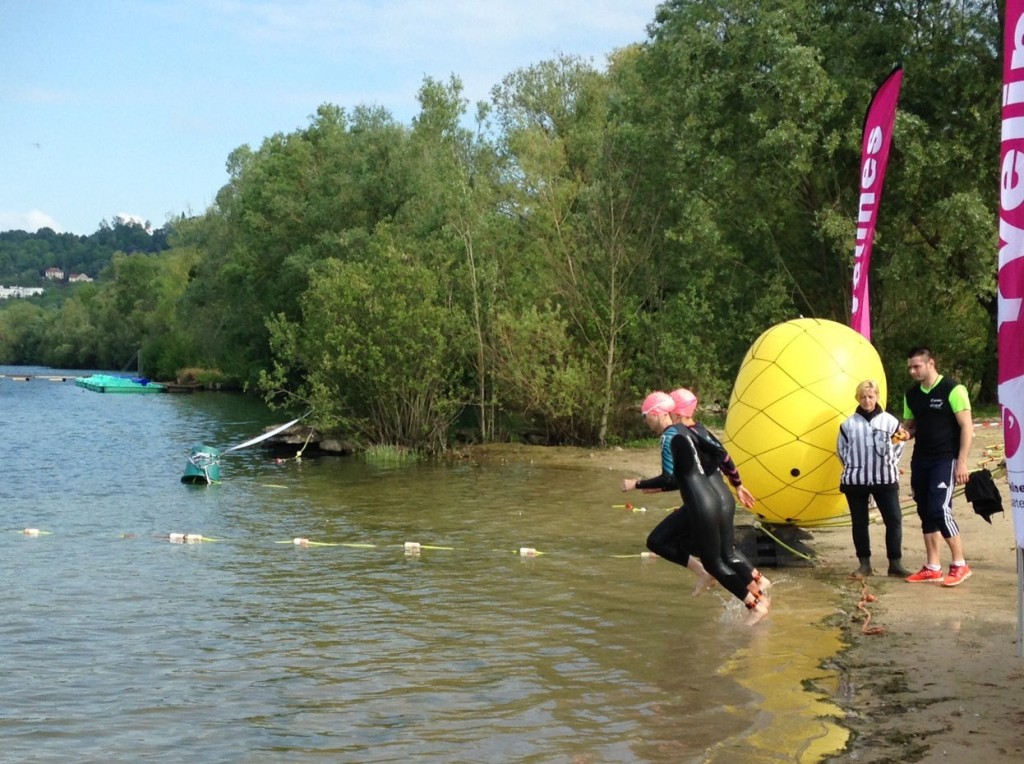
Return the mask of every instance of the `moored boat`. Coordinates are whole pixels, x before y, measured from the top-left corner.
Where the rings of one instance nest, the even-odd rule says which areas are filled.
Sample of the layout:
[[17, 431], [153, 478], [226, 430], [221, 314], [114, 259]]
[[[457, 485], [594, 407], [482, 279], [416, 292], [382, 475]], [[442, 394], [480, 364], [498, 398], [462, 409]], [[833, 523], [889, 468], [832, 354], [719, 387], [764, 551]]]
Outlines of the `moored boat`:
[[164, 386], [142, 377], [133, 377], [99, 374], [94, 374], [88, 377], [79, 377], [75, 379], [76, 386], [96, 392], [107, 393], [161, 393], [165, 392]]

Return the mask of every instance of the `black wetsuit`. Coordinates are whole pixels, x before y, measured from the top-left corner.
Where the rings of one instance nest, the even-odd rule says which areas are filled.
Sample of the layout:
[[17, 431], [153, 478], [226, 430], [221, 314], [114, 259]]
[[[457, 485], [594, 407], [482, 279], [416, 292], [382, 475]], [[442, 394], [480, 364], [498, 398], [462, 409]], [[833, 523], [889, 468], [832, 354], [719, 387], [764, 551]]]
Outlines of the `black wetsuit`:
[[[691, 555], [696, 555], [695, 544], [689, 516], [684, 506], [676, 509], [661, 521], [650, 533], [646, 542], [647, 547], [657, 555], [682, 566], [687, 566]], [[663, 491], [676, 490], [677, 486], [674, 470], [674, 461], [671, 449], [671, 439], [681, 430], [678, 425], [674, 424], [666, 428], [661, 437], [662, 471], [658, 476], [637, 481], [636, 488], [641, 489], [655, 489]]]
[[728, 565], [722, 555], [721, 526], [721, 506], [720, 497], [703, 469], [698, 451], [698, 436], [688, 428], [683, 428], [671, 438], [671, 448], [674, 465], [674, 473], [691, 527], [695, 544], [695, 552], [708, 572], [731, 593], [742, 601], [748, 594], [747, 585], [749, 579], [745, 579]]
[[689, 428], [698, 438], [698, 453], [702, 466], [719, 498], [721, 508], [720, 521], [721, 555], [731, 568], [748, 582], [753, 580], [754, 567], [743, 554], [735, 550], [735, 516], [736, 500], [724, 481], [727, 474], [730, 482], [737, 487], [741, 484], [738, 470], [722, 443], [701, 424], [697, 423]]
[[[747, 583], [753, 580], [754, 568], [742, 554], [735, 550], [734, 541], [735, 500], [724, 481], [723, 471], [734, 485], [739, 485], [739, 473], [724, 447], [702, 424], [696, 424], [688, 429], [696, 436], [696, 444], [701, 465], [718, 499], [720, 508], [719, 521], [720, 556]], [[662, 557], [683, 566], [687, 565], [690, 555], [699, 556], [693, 525], [685, 505], [668, 516], [652, 530], [647, 539], [647, 548]], [[637, 488], [644, 489], [656, 488], [665, 491], [679, 488], [674, 472], [674, 459], [671, 449], [671, 439], [686, 427], [673, 424], [662, 434], [662, 473], [656, 477], [638, 481]]]

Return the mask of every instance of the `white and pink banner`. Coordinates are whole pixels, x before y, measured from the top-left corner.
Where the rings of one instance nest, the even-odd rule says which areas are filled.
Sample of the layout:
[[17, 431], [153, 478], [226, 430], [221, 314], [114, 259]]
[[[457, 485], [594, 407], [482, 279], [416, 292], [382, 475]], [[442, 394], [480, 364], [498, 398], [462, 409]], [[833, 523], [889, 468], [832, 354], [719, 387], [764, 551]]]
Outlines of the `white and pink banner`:
[[1000, 180], [1000, 199], [998, 273], [998, 393], [1002, 414], [1007, 474], [1017, 547], [1024, 548], [1024, 451], [1021, 440], [1021, 418], [1024, 414], [1024, 324], [1022, 314], [1024, 295], [1024, 0], [1007, 0], [1004, 36], [1004, 50]]
[[850, 326], [870, 342], [871, 334], [869, 282], [869, 269], [884, 179], [890, 148], [898, 98], [903, 76], [903, 68], [897, 67], [876, 91], [867, 111], [863, 130], [859, 201], [856, 231]]

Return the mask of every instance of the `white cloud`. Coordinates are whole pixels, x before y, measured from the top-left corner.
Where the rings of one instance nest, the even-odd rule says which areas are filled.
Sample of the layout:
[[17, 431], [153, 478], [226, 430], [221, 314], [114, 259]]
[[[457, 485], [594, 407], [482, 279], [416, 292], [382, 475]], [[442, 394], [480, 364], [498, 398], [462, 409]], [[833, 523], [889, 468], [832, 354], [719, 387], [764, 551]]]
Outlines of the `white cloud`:
[[33, 209], [26, 212], [0, 211], [0, 231], [17, 230], [23, 230], [29, 232], [35, 232], [42, 228], [50, 228], [56, 232], [63, 232], [63, 228], [49, 215], [37, 209]]
[[122, 212], [116, 215], [115, 220], [118, 220], [124, 224], [134, 224], [145, 229], [147, 232], [152, 233], [153, 229], [147, 220], [137, 215]]

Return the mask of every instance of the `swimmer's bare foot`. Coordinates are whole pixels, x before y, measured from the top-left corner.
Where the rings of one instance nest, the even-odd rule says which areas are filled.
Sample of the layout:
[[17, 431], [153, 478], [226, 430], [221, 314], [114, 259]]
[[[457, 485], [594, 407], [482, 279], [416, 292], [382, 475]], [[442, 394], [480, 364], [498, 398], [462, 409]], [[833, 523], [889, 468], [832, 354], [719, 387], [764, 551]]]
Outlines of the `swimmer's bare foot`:
[[751, 580], [746, 587], [749, 593], [755, 596], [755, 597], [766, 593], [772, 582], [763, 575], [759, 575]]
[[767, 597], [762, 596], [755, 597], [752, 601], [745, 603], [747, 608], [747, 616], [745, 620], [745, 625], [752, 626], [759, 622], [768, 615], [770, 603]]
[[703, 571], [697, 575], [697, 582], [692, 593], [692, 597], [697, 597], [705, 591], [711, 588], [716, 584], [716, 580], [711, 575], [705, 571]]

